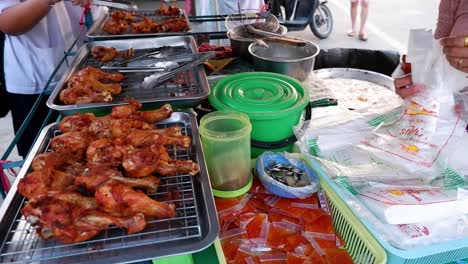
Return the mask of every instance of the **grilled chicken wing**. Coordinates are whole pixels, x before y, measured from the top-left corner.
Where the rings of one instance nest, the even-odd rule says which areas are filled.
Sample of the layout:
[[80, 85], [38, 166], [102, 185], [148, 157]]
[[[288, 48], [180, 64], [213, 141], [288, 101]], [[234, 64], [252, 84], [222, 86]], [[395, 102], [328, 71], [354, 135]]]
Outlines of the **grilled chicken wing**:
[[172, 203], [160, 202], [152, 199], [142, 192], [133, 190], [132, 188], [121, 183], [110, 182], [103, 185], [99, 186], [95, 194], [95, 197], [102, 210], [110, 214], [118, 216], [126, 216], [141, 213], [148, 217], [167, 218], [175, 217], [176, 215], [175, 205]]
[[93, 136], [97, 138], [125, 138], [131, 131], [136, 130], [140, 130], [153, 129], [154, 125], [148, 123], [143, 121], [131, 119], [114, 119], [109, 116], [99, 118], [92, 122], [88, 128], [88, 132]]
[[104, 139], [99, 139], [92, 142], [88, 147], [86, 151], [87, 163], [89, 167], [101, 165], [106, 165], [116, 167], [120, 165], [122, 161], [124, 155], [123, 148], [118, 148], [110, 139], [102, 138]]
[[143, 111], [138, 111], [141, 107], [141, 103], [135, 100], [127, 100], [128, 104], [119, 106], [113, 108], [111, 115], [113, 118], [120, 119], [131, 119], [143, 121], [152, 124], [161, 121], [170, 117], [173, 112], [172, 107], [168, 104], [163, 105], [161, 108], [155, 110]]
[[83, 114], [79, 113], [74, 115], [65, 117], [61, 120], [59, 124], [59, 128], [62, 133], [77, 131], [87, 131], [89, 126], [96, 118], [93, 113], [89, 113]]
[[172, 18], [164, 21], [162, 26], [164, 32], [183, 32], [189, 30], [189, 28], [187, 20], [184, 18]]
[[126, 77], [119, 73], [112, 74], [104, 72], [96, 68], [88, 66], [72, 75], [67, 81], [67, 88], [61, 91], [60, 96], [61, 101], [66, 104], [78, 104], [98, 102], [106, 102], [112, 100], [112, 95], [119, 94], [123, 88], [119, 84], [111, 83], [102, 83], [105, 82], [120, 82]]
[[199, 169], [198, 164], [190, 160], [173, 160], [169, 155], [163, 146], [155, 144], [148, 148], [136, 149], [127, 153], [122, 160], [122, 165], [129, 177], [140, 178], [148, 176], [156, 172], [160, 175], [164, 176], [175, 175], [179, 173], [184, 174], [189, 174], [194, 175], [198, 173]]
[[132, 32], [135, 33], [154, 33], [161, 32], [163, 28], [163, 24], [159, 23], [156, 22], [149, 18], [144, 18], [142, 21], [135, 23], [132, 24]]
[[66, 162], [66, 160], [63, 155], [61, 155], [55, 152], [45, 152], [47, 153], [42, 153], [35, 156], [32, 162], [31, 166], [33, 170], [38, 171], [44, 169], [52, 168], [56, 168], [62, 165]]
[[165, 135], [165, 132], [170, 133], [178, 129], [167, 129], [165, 130], [135, 130], [129, 133], [127, 137], [127, 142], [134, 147], [138, 147], [149, 146], [154, 144], [166, 146], [167, 145], [175, 145], [187, 148], [191, 143], [191, 138], [188, 136], [169, 136]]
[[88, 172], [75, 178], [75, 185], [80, 189], [85, 189], [89, 194], [94, 194], [97, 188], [101, 185], [109, 181], [117, 182], [125, 184], [133, 188], [143, 189], [150, 193], [156, 192], [157, 189], [161, 181], [157, 177], [150, 176], [139, 179], [135, 179], [123, 177], [120, 171], [111, 168], [107, 168], [103, 166], [91, 168]]
[[51, 141], [51, 146], [54, 151], [55, 152], [61, 155], [68, 155], [73, 157], [77, 159], [81, 159], [85, 153], [89, 142], [89, 136], [85, 133], [74, 131], [76, 132], [70, 132], [54, 137]]
[[158, 155], [150, 150], [150, 148], [143, 149], [136, 149], [129, 152], [124, 156], [122, 161], [122, 165], [125, 170], [127, 175], [136, 178], [142, 178], [150, 175], [156, 171], [158, 165], [157, 163], [158, 159]]
[[18, 186], [18, 190], [20, 194], [29, 199], [45, 196], [49, 191], [64, 191], [68, 189], [73, 189], [74, 175], [50, 168], [51, 169], [43, 169], [36, 171], [31, 172], [19, 181]]
[[179, 173], [182, 174], [186, 174], [195, 175], [199, 172], [199, 168], [198, 164], [190, 160], [175, 160], [171, 158], [167, 151], [163, 146], [155, 144], [150, 147], [150, 148], [153, 153], [157, 153], [158, 159], [155, 173], [156, 171], [159, 175], [166, 176], [175, 175]]
[[181, 14], [181, 10], [177, 7], [172, 5], [166, 6], [162, 1], [159, 10], [154, 11], [157, 15], [168, 16], [176, 16]]
[[113, 11], [111, 15], [112, 18], [118, 20], [124, 20], [129, 22], [133, 22], [135, 21], [135, 17], [142, 17], [142, 15], [140, 14], [133, 13], [117, 10], [115, 11]]
[[142, 105], [139, 101], [132, 99], [126, 99], [127, 104], [113, 107], [111, 114], [112, 117], [116, 119], [127, 119], [132, 117], [132, 116], [136, 115], [137, 111], [142, 107]]
[[53, 238], [66, 244], [74, 243], [84, 241], [96, 235], [101, 231], [112, 225], [126, 228], [130, 234], [143, 230], [146, 225], [146, 222], [143, 214], [135, 214], [125, 218], [115, 217], [103, 212], [96, 210], [97, 204], [94, 198], [87, 198], [75, 193], [59, 193], [50, 195], [41, 199], [32, 200], [21, 210], [27, 220], [36, 227], [40, 236], [45, 239], [49, 239]]
[[120, 51], [113, 47], [95, 46], [92, 50], [92, 56], [97, 60], [101, 62], [108, 62], [120, 57], [120, 58], [129, 59], [133, 57], [135, 53], [134, 54], [134, 49], [130, 48], [130, 49]]
[[68, 105], [73, 104], [85, 104], [99, 102], [109, 102], [113, 100], [112, 94], [110, 92], [104, 91], [101, 92], [95, 91], [85, 86], [75, 86], [75, 87], [63, 89], [60, 93], [60, 98], [59, 96], [61, 102]]
[[122, 74], [118, 73], [108, 73], [101, 70], [100, 69], [89, 66], [88, 66], [77, 72], [75, 75], [80, 76], [85, 76], [93, 78], [100, 81], [119, 82], [123, 81], [126, 77]]
[[111, 20], [106, 21], [103, 27], [103, 30], [107, 33], [113, 35], [117, 35], [121, 34], [126, 31], [127, 31], [130, 26], [125, 20], [115, 19], [109, 19]]

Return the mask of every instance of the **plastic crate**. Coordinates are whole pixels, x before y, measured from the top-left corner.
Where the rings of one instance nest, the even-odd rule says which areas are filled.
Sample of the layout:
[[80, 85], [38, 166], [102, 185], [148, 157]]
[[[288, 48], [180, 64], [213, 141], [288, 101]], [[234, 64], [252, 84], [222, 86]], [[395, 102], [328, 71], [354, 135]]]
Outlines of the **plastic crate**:
[[[461, 239], [418, 248], [410, 250], [402, 250], [394, 247], [387, 242], [380, 239], [372, 224], [364, 219], [359, 219], [360, 223], [364, 225], [372, 234], [385, 251], [388, 264], [442, 264], [457, 261], [468, 257], [468, 238]], [[328, 194], [334, 196], [335, 201], [339, 200], [342, 206], [346, 207], [354, 215], [351, 209], [339, 198], [344, 196], [344, 190], [339, 187], [334, 181], [330, 179], [323, 169], [321, 169], [318, 163], [309, 159], [308, 161], [311, 166], [317, 170], [321, 183], [324, 189], [328, 188]], [[353, 219], [357, 219], [355, 215]]]
[[304, 158], [301, 154], [301, 157], [310, 167], [316, 171], [319, 176], [321, 185], [324, 193], [327, 196], [333, 220], [334, 227], [336, 231], [346, 243], [345, 247], [356, 264], [382, 264], [387, 263], [387, 257], [384, 249], [380, 246], [378, 242], [358, 219], [356, 216], [339, 197], [327, 181], [323, 180], [326, 178], [326, 175], [317, 162]]

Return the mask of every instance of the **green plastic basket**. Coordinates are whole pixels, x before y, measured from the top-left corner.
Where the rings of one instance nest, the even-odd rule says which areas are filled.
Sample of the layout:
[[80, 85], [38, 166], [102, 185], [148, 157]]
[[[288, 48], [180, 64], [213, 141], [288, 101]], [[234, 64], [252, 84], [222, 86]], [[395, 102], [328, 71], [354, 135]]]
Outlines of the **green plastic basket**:
[[344, 202], [339, 197], [329, 184], [324, 179], [325, 176], [317, 163], [305, 158], [301, 154], [301, 157], [311, 168], [315, 170], [320, 179], [320, 183], [324, 193], [328, 199], [329, 205], [333, 220], [334, 227], [336, 231], [346, 243], [345, 247], [355, 263], [360, 264], [386, 264], [387, 258], [385, 251], [378, 242], [369, 232], [366, 228], [357, 218]]

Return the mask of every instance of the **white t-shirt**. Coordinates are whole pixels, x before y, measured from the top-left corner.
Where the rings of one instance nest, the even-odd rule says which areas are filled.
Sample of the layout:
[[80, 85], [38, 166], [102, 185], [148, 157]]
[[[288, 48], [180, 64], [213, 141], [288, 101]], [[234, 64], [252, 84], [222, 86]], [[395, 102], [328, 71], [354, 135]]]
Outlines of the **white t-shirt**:
[[[5, 39], [4, 54], [4, 63], [5, 81], [7, 90], [12, 93], [23, 94], [38, 94], [43, 91], [48, 80], [56, 67], [64, 55], [78, 35], [80, 29], [76, 25], [72, 26], [72, 23], [79, 24], [79, 17], [82, 9], [78, 6], [73, 6], [69, 3], [59, 2], [50, 10], [47, 16], [42, 19], [39, 23], [26, 33], [18, 36], [12, 36], [6, 35]], [[23, 1], [18, 0], [0, 0], [0, 13], [9, 7], [16, 5]], [[59, 78], [61, 77], [67, 66], [63, 65], [48, 88], [54, 87]]]

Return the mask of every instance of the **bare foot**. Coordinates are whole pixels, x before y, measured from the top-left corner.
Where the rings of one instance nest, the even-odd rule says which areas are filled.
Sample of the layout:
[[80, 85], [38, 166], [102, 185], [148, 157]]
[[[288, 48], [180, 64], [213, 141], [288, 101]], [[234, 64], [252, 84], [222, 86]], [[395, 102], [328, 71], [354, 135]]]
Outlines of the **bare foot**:
[[365, 41], [369, 40], [368, 39], [368, 37], [366, 33], [364, 32], [359, 33], [359, 36], [358, 36], [360, 40]]
[[348, 30], [347, 36], [352, 37], [354, 37], [356, 34], [357, 33], [353, 30], [349, 31]]

